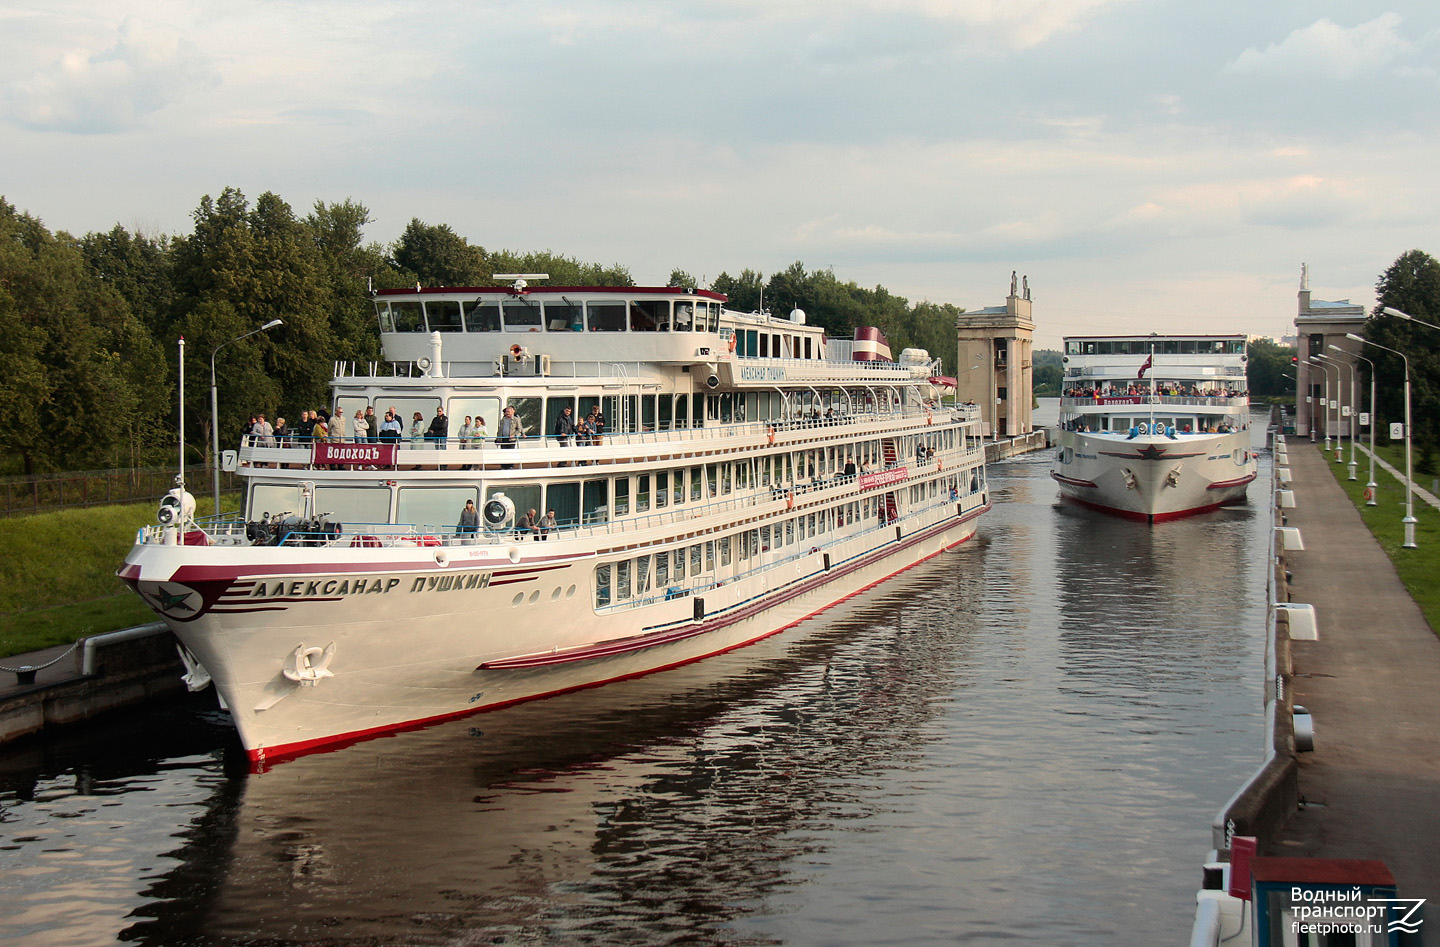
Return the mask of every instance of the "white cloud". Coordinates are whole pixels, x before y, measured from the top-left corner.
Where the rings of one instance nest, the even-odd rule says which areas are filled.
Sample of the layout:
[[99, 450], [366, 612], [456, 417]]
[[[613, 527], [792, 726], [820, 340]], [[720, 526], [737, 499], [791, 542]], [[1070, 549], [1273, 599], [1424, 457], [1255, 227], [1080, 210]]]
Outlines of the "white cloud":
[[16, 83], [7, 97], [7, 115], [17, 124], [34, 130], [82, 133], [101, 133], [131, 130], [149, 116], [194, 90], [218, 84], [218, 76], [210, 62], [192, 44], [168, 30], [137, 27], [128, 19], [119, 26], [115, 42], [105, 49], [72, 48], [28, 78]]
[[1307, 27], [1295, 30], [1280, 43], [1272, 43], [1263, 50], [1253, 47], [1247, 49], [1225, 67], [1225, 71], [1238, 74], [1267, 74], [1287, 76], [1322, 75], [1347, 79], [1388, 66], [1411, 51], [1413, 45], [1396, 31], [1402, 19], [1398, 14], [1387, 12], [1369, 21], [1348, 29], [1323, 18]]

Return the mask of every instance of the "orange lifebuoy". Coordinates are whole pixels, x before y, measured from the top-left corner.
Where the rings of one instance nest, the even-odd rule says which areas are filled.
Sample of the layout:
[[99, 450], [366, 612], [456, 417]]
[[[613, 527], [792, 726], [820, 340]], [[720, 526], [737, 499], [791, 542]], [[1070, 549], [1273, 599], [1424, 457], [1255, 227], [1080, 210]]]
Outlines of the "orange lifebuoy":
[[769, 445], [774, 445], [776, 442], [775, 430], [773, 426], [767, 426], [767, 439]]
[[735, 352], [737, 345], [737, 338], [733, 333], [729, 339], [728, 348], [730, 352]]
[[927, 425], [933, 425], [933, 416], [931, 412], [927, 409]]
[[795, 501], [793, 491], [787, 493], [787, 510], [793, 510], [795, 505]]
[[1364, 491], [1364, 499], [1368, 502], [1374, 499], [1374, 491], [1372, 488], [1366, 487]]

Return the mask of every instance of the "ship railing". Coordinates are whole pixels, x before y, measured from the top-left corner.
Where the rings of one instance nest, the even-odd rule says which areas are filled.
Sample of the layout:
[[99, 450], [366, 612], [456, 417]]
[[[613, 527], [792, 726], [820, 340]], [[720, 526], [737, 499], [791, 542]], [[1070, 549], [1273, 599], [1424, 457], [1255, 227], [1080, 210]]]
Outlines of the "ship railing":
[[[691, 453], [703, 442], [750, 439], [755, 447], [768, 445], [772, 437], [797, 446], [811, 438], [820, 439], [843, 428], [845, 432], [881, 436], [899, 436], [926, 431], [938, 423], [962, 423], [978, 421], [978, 407], [970, 405], [948, 405], [931, 408], [916, 407], [890, 412], [865, 412], [832, 417], [808, 417], [747, 421], [654, 431], [612, 432], [588, 436], [590, 442], [577, 445], [575, 436], [561, 438], [549, 433], [530, 433], [519, 438], [513, 448], [501, 446], [491, 432], [480, 441], [462, 445], [456, 433], [444, 439], [423, 439], [418, 446], [412, 438], [366, 442], [381, 446], [396, 446], [395, 467], [449, 468], [457, 470], [470, 465], [491, 469], [514, 465], [569, 463], [590, 460], [621, 461], [627, 447], [643, 448], [646, 456], [653, 456], [655, 447], [666, 447], [677, 453]], [[249, 434], [241, 439], [240, 465], [304, 468], [311, 464], [312, 441], [288, 436], [284, 445], [262, 446], [259, 438]]]
[[[804, 540], [796, 539], [797, 550], [766, 561], [762, 557], [773, 556], [772, 549], [762, 549], [752, 554], [752, 559], [763, 559], [760, 564], [722, 580], [715, 579], [713, 571], [707, 570], [701, 573], [703, 580], [698, 583], [669, 581], [664, 588], [648, 589], [646, 594], [638, 594], [599, 607], [599, 611], [612, 611], [639, 607], [676, 598], [703, 594], [713, 589], [725, 586], [829, 550], [835, 546], [833, 542], [816, 544], [809, 540], [816, 538], [812, 536]], [[884, 531], [891, 533], [896, 525], [921, 516], [941, 506], [950, 506], [958, 501], [943, 493], [935, 499], [911, 506], [907, 512], [893, 519], [873, 523], [858, 531], [844, 534], [843, 541]], [[731, 553], [738, 559], [738, 550]]]
[[[726, 498], [699, 503], [682, 502], [664, 510], [638, 515], [618, 510], [612, 519], [607, 509], [603, 520], [569, 521], [552, 528], [523, 530], [512, 527], [493, 529], [482, 526], [472, 531], [449, 525], [342, 522], [315, 531], [294, 526], [286, 530], [279, 519], [272, 520], [273, 537], [268, 544], [293, 547], [383, 547], [503, 545], [542, 536], [560, 539], [596, 538], [661, 529], [674, 532], [691, 524], [697, 529], [711, 528], [701, 522], [714, 515], [749, 511], [758, 516], [773, 512], [783, 504], [794, 509], [811, 500], [828, 500], [847, 493], [858, 497], [892, 491], [948, 473], [963, 474], [982, 463], [984, 456], [983, 443], [977, 440], [972, 446], [938, 452], [924, 459], [908, 458], [865, 473], [883, 473], [904, 468], [909, 471], [904, 479], [856, 490], [862, 475], [839, 473], [783, 483], [762, 483]], [[194, 525], [207, 533], [207, 545], [248, 545], [247, 525], [235, 513], [195, 520]], [[136, 543], [163, 543], [163, 529], [154, 526], [142, 528]]]
[[1114, 395], [1095, 397], [1062, 395], [1061, 402], [1062, 407], [1121, 407], [1138, 405], [1189, 406], [1231, 408], [1238, 408], [1247, 406], [1247, 399], [1242, 396], [1223, 397], [1217, 396], [1139, 395]]

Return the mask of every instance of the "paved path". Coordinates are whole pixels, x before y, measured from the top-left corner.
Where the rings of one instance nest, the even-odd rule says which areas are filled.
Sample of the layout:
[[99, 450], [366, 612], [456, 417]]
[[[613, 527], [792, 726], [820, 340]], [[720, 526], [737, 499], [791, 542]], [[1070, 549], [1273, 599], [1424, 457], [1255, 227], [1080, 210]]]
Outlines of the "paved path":
[[1331, 465], [1319, 448], [1292, 438], [1289, 453], [1297, 507], [1287, 511], [1288, 524], [1300, 528], [1306, 549], [1286, 557], [1293, 576], [1291, 600], [1315, 605], [1320, 641], [1293, 643], [1294, 700], [1314, 713], [1316, 750], [1299, 756], [1301, 797], [1309, 803], [1290, 819], [1270, 855], [1383, 859], [1396, 877], [1401, 897], [1426, 897], [1434, 923], [1440, 927], [1440, 643], [1329, 469]]
[[[1440, 509], [1440, 499], [1433, 493], [1422, 488], [1417, 485], [1413, 486], [1415, 495], [1432, 507]], [[1375, 459], [1376, 465], [1389, 473], [1397, 479], [1403, 487], [1406, 481], [1404, 474], [1376, 454]], [[1359, 452], [1365, 455], [1367, 465], [1371, 452], [1365, 444], [1358, 444]], [[1362, 465], [1357, 460], [1357, 468]]]

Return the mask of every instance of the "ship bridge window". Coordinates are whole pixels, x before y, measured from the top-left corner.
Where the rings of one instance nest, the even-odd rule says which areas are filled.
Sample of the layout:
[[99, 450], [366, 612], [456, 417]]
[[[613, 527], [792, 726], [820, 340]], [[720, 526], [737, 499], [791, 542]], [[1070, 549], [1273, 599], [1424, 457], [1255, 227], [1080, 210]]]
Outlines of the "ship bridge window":
[[388, 301], [376, 301], [376, 307], [377, 315], [379, 319], [380, 328], [381, 332], [394, 332], [394, 324], [393, 315]]
[[[387, 524], [390, 520], [390, 488], [381, 486], [365, 487], [322, 486], [316, 486], [314, 498], [314, 512], [327, 520], [344, 524], [348, 531], [357, 531], [363, 524]], [[458, 521], [458, 506], [454, 513], [454, 519]]]
[[539, 331], [542, 323], [540, 302], [522, 296], [504, 301], [502, 309], [504, 329], [508, 332], [518, 332]]
[[544, 304], [544, 315], [547, 331], [581, 331], [584, 327], [583, 308], [581, 304], [562, 299], [561, 301], [549, 301]]
[[[674, 305], [674, 325], [675, 331], [690, 331], [695, 324], [694, 313], [694, 305], [687, 301], [677, 301]], [[701, 325], [703, 329], [703, 319]]]
[[587, 322], [589, 331], [615, 332], [624, 331], [626, 323], [626, 304], [622, 302], [590, 302], [586, 304]]
[[394, 330], [398, 332], [422, 332], [426, 329], [421, 301], [395, 301], [391, 305], [394, 326]]
[[461, 332], [461, 307], [459, 301], [425, 301], [426, 320], [430, 331], [451, 332]]
[[641, 300], [629, 302], [630, 331], [670, 331], [670, 300]]
[[397, 523], [441, 529], [457, 525], [467, 500], [473, 501], [477, 499], [477, 489], [473, 486], [451, 487], [404, 487], [399, 490], [396, 515]]
[[501, 327], [500, 306], [496, 303], [478, 301], [469, 304], [465, 311], [464, 320], [466, 332], [499, 332]]

